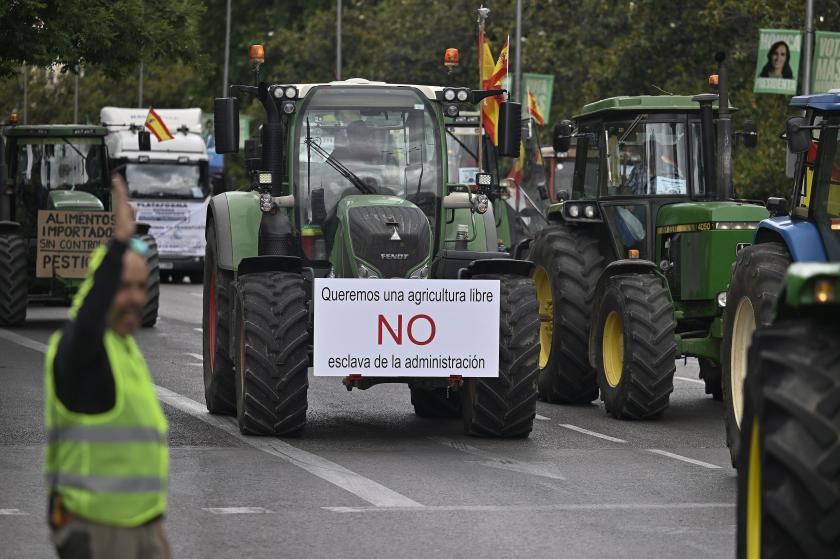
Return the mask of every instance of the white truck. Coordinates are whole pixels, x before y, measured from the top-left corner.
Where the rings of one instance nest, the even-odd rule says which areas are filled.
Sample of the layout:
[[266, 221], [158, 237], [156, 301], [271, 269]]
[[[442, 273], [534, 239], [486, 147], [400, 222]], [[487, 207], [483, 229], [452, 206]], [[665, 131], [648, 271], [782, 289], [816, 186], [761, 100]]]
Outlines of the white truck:
[[119, 170], [125, 178], [129, 189], [129, 201], [137, 212], [137, 220], [151, 224], [150, 234], [156, 238], [160, 255], [160, 276], [179, 283], [186, 276], [194, 283], [202, 282], [205, 238], [205, 217], [210, 194], [207, 147], [201, 133], [201, 109], [154, 109], [175, 138], [160, 142], [152, 134], [150, 151], [140, 151], [138, 132], [144, 130], [149, 109], [105, 107], [100, 112], [101, 123], [109, 129], [106, 139], [111, 168]]

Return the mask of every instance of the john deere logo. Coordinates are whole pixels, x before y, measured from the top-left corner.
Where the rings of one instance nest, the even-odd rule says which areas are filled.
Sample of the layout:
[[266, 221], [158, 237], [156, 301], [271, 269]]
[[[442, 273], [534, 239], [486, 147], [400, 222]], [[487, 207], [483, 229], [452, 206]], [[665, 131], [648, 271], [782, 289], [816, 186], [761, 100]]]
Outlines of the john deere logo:
[[381, 253], [379, 257], [383, 260], [405, 260], [409, 257], [409, 253]]

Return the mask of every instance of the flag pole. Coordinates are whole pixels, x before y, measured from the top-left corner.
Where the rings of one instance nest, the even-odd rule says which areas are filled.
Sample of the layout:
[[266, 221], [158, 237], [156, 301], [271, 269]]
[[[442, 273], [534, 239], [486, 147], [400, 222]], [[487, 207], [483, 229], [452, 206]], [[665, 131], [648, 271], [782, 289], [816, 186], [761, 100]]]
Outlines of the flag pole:
[[[484, 60], [483, 51], [485, 32], [485, 22], [490, 12], [490, 8], [485, 8], [482, 3], [477, 11], [478, 13], [478, 47], [477, 51], [478, 57], [479, 79], [479, 89], [483, 89], [483, 77], [482, 73]], [[484, 129], [483, 122], [485, 99], [482, 99], [479, 104], [479, 136], [477, 153], [478, 157], [478, 167], [481, 172], [483, 169], [483, 149]]]

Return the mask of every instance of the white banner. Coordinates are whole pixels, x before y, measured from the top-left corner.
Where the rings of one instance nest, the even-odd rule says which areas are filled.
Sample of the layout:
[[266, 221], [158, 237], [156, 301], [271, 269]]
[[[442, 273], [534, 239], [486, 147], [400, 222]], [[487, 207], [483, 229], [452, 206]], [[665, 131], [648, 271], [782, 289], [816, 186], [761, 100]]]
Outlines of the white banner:
[[160, 256], [204, 256], [206, 212], [209, 198], [202, 200], [193, 201], [185, 200], [157, 200], [135, 199], [129, 202], [137, 211], [136, 221], [151, 224], [150, 235], [155, 236]]
[[476, 280], [340, 279], [316, 278], [314, 289], [314, 376], [344, 376], [352, 374], [375, 377], [448, 377], [452, 375], [467, 377], [497, 377], [499, 357], [499, 280]]

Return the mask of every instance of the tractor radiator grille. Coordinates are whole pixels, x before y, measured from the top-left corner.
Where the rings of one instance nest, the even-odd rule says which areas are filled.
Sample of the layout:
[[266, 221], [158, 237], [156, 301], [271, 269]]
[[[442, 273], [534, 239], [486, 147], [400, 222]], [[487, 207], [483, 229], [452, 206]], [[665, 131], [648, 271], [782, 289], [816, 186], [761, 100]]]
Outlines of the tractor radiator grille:
[[[350, 236], [355, 256], [364, 260], [374, 266], [382, 273], [384, 278], [406, 277], [409, 270], [417, 266], [429, 256], [431, 237], [429, 221], [420, 208], [412, 207], [380, 206], [350, 207], [348, 215]], [[394, 239], [395, 229], [399, 240]]]

